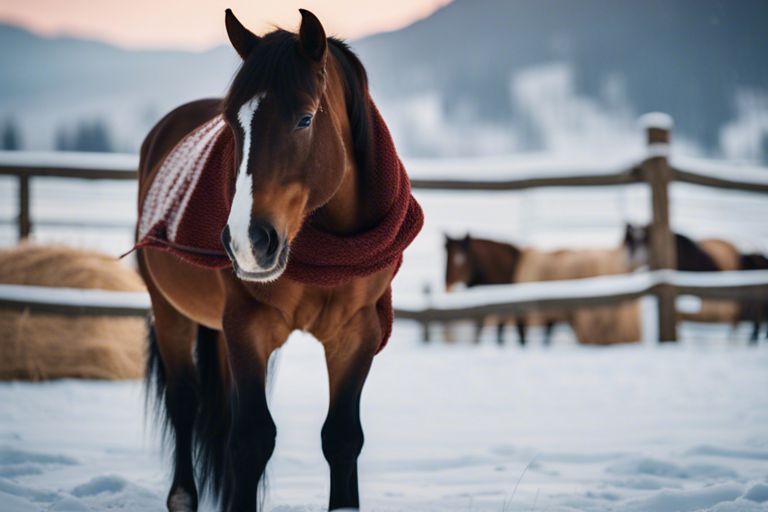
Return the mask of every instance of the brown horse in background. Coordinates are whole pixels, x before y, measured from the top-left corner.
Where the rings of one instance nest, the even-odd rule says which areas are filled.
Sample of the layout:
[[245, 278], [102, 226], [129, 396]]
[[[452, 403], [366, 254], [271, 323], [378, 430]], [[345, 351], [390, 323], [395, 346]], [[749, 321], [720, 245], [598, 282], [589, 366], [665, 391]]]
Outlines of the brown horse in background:
[[[449, 291], [460, 285], [469, 286], [576, 279], [603, 275], [623, 273], [627, 271], [623, 249], [542, 251], [528, 248], [521, 249], [511, 244], [467, 236], [460, 239], [453, 239], [446, 236], [446, 287]], [[536, 318], [544, 324], [544, 343], [549, 344], [554, 325], [559, 322], [569, 323], [573, 329], [579, 342], [583, 344], [608, 344], [638, 341], [640, 336], [639, 314], [635, 300], [621, 305], [579, 309], [569, 312], [550, 311], [514, 317], [520, 344], [525, 345], [527, 324]], [[503, 344], [503, 331], [507, 318], [497, 319], [497, 341]]]
[[311, 212], [312, 225], [338, 237], [364, 233], [379, 221], [370, 204], [377, 182], [370, 167], [375, 155], [366, 75], [361, 63], [343, 42], [327, 37], [318, 18], [303, 9], [299, 35], [278, 29], [260, 38], [249, 31], [227, 9], [226, 24], [229, 40], [244, 61], [225, 99], [200, 100], [179, 107], [158, 123], [142, 145], [140, 169], [140, 210], [162, 158], [190, 131], [221, 114], [236, 140], [235, 165], [225, 170], [234, 196], [228, 222], [222, 234], [223, 244], [232, 261], [233, 269], [214, 270], [198, 267], [160, 250], [141, 248], [138, 259], [152, 300], [155, 335], [150, 371], [159, 380], [158, 398], [164, 402], [169, 429], [175, 443], [173, 479], [166, 504], [171, 511], [197, 510], [196, 464], [201, 486], [210, 489], [224, 511], [245, 512], [259, 509], [258, 486], [275, 446], [276, 427], [268, 408], [265, 390], [269, 357], [297, 329], [312, 333], [324, 345], [330, 388], [330, 406], [321, 432], [322, 449], [331, 473], [329, 509], [359, 506], [357, 461], [364, 439], [358, 411], [362, 388], [383, 336], [376, 305], [387, 292], [398, 263], [337, 286], [312, 286], [284, 277], [290, 247]]
[[[488, 240], [473, 238], [468, 234], [464, 238], [454, 239], [445, 235], [446, 265], [445, 282], [447, 291], [451, 291], [461, 286], [471, 287], [482, 285], [508, 284], [514, 281], [515, 274], [522, 252], [515, 246]], [[526, 345], [526, 322], [522, 316], [515, 321], [518, 333], [518, 340], [521, 345]], [[503, 317], [496, 321], [497, 341], [501, 345], [504, 341], [504, 329], [506, 322]], [[554, 322], [548, 322], [546, 327], [545, 342], [549, 341]], [[482, 320], [476, 327], [475, 341], [479, 342], [480, 331], [482, 327]]]

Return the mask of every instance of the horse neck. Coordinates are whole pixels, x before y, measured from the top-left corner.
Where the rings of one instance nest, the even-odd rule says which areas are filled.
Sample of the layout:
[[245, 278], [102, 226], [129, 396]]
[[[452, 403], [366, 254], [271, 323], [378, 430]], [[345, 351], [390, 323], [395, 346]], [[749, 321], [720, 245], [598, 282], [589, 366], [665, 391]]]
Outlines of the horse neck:
[[364, 229], [371, 221], [365, 217], [362, 199], [367, 192], [361, 186], [364, 182], [360, 175], [361, 171], [356, 161], [349, 119], [346, 107], [344, 77], [335, 58], [330, 53], [327, 68], [328, 86], [321, 102], [322, 109], [330, 116], [334, 129], [338, 130], [343, 140], [344, 154], [344, 176], [338, 189], [329, 201], [319, 210], [315, 216], [314, 222], [325, 231], [343, 235], [353, 234]]
[[515, 247], [511, 245], [491, 242], [479, 243], [475, 242], [472, 252], [472, 259], [474, 274], [471, 285], [492, 284], [506, 284], [512, 282], [520, 257], [520, 251]]

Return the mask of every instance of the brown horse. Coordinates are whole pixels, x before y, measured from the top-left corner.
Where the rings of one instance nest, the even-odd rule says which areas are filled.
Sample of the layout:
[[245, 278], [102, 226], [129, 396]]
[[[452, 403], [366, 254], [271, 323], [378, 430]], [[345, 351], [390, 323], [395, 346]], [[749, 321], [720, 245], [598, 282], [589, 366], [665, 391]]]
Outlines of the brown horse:
[[[460, 286], [472, 287], [482, 285], [508, 284], [514, 282], [522, 253], [518, 248], [510, 244], [501, 243], [489, 240], [473, 238], [468, 233], [464, 238], [454, 239], [446, 235], [445, 239], [446, 261], [446, 272], [445, 276], [446, 290], [450, 291]], [[521, 316], [515, 320], [520, 345], [526, 345], [526, 320]], [[506, 322], [503, 317], [496, 321], [497, 342], [501, 345], [504, 341], [504, 329]], [[549, 342], [554, 322], [547, 320], [545, 330], [545, 342]], [[478, 343], [482, 322], [476, 326], [475, 341]]]
[[[275, 447], [276, 427], [268, 409], [265, 391], [269, 357], [297, 329], [312, 333], [324, 346], [330, 387], [330, 404], [320, 439], [331, 473], [329, 508], [359, 507], [357, 461], [364, 440], [359, 414], [360, 395], [374, 356], [388, 336], [386, 317], [391, 281], [401, 260], [402, 246], [386, 258], [347, 279], [323, 278], [336, 268], [322, 266], [328, 247], [316, 243], [317, 267], [313, 261], [301, 263], [313, 271], [315, 285], [298, 278], [293, 265], [301, 251], [296, 246], [308, 231], [344, 246], [353, 261], [369, 259], [370, 245], [355, 243], [382, 226], [382, 203], [393, 198], [398, 188], [382, 182], [377, 143], [383, 137], [374, 122], [378, 115], [369, 99], [364, 67], [344, 43], [326, 36], [319, 19], [304, 9], [298, 35], [279, 29], [260, 37], [248, 31], [228, 9], [225, 22], [230, 42], [244, 61], [224, 100], [202, 100], [183, 105], [162, 119], [147, 137], [141, 149], [139, 209], [142, 213], [159, 168], [173, 147], [173, 155], [193, 130], [222, 117], [229, 137], [235, 141], [226, 154], [219, 155], [226, 191], [202, 188], [203, 196], [192, 196], [190, 207], [225, 195], [230, 205], [225, 224], [207, 227], [211, 219], [202, 219], [198, 230], [214, 229], [224, 251], [198, 250], [188, 258], [182, 256], [193, 249], [169, 242], [165, 249], [139, 240], [139, 263], [153, 303], [155, 340], [151, 344], [150, 373], [157, 381], [158, 399], [164, 401], [166, 420], [175, 445], [173, 479], [166, 504], [171, 511], [197, 510], [198, 484], [210, 490], [224, 512], [256, 511], [261, 505], [259, 482]], [[409, 211], [412, 228], [403, 244], [410, 242], [421, 225], [421, 211], [413, 201]], [[194, 259], [208, 256], [226, 259], [227, 267], [217, 269], [195, 264]], [[412, 199], [406, 176], [399, 186]]]

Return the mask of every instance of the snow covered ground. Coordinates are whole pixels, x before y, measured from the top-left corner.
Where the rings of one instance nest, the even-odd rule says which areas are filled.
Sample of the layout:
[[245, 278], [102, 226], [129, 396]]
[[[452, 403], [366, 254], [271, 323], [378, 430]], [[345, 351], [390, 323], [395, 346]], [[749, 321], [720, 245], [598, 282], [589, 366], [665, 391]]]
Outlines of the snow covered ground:
[[[752, 349], [746, 345], [747, 325], [733, 336], [728, 326], [683, 325], [681, 344], [661, 347], [651, 344], [606, 348], [576, 347], [570, 329], [558, 326], [550, 350], [536, 345], [541, 333], [532, 328], [533, 345], [522, 351], [512, 343], [500, 350], [490, 342], [490, 329], [481, 348], [466, 343], [421, 345], [418, 326], [397, 322], [391, 344], [377, 358], [364, 395], [363, 409], [366, 443], [360, 462], [363, 509], [370, 511], [653, 511], [768, 511], [768, 342]], [[115, 510], [130, 512], [162, 510], [168, 483], [167, 467], [156, 436], [144, 428], [141, 384], [69, 381], [43, 384], [0, 383], [0, 512]], [[539, 247], [613, 247], [620, 241], [624, 220], [648, 221], [649, 196], [645, 186], [491, 193], [417, 192], [427, 215], [425, 230], [410, 249], [395, 283], [396, 295], [419, 294], [425, 283], [442, 290], [443, 233], [483, 235]], [[301, 335], [295, 335], [284, 348], [273, 397], [273, 412], [279, 430], [277, 450], [270, 466], [268, 511], [299, 512], [322, 510], [327, 500], [328, 474], [318, 438], [328, 400], [320, 345]], [[36, 238], [121, 253], [130, 248], [136, 184], [35, 180], [31, 189]], [[674, 228], [695, 237], [723, 237], [745, 249], [768, 251], [768, 200], [763, 196], [674, 184], [671, 191]], [[0, 220], [15, 215], [15, 182], [0, 178]], [[0, 227], [0, 246], [15, 243], [14, 227], [9, 223]], [[499, 165], [499, 175], [507, 169], [540, 169], [531, 159], [517, 166]], [[60, 225], [73, 220], [84, 223], [101, 222], [102, 228]], [[471, 340], [471, 328], [465, 328], [456, 339]]]
[[[605, 349], [577, 347], [562, 339], [549, 349], [484, 346], [420, 344], [416, 327], [401, 323], [390, 346], [378, 356], [364, 394], [363, 410], [366, 444], [360, 462], [363, 511], [515, 511], [520, 510], [739, 511], [768, 510], [768, 343], [752, 349], [739, 342], [716, 342], [700, 339], [695, 329], [680, 346], [638, 345]], [[115, 383], [66, 381], [46, 384], [8, 383], [0, 385], [0, 509], [6, 512], [111, 510], [136, 511], [161, 510], [168, 483], [167, 470], [156, 436], [144, 428], [141, 385], [137, 382]], [[296, 334], [282, 350], [271, 403], [278, 428], [278, 444], [269, 471], [268, 511], [291, 512], [322, 510], [327, 501], [328, 473], [320, 448], [319, 433], [328, 401], [321, 347], [307, 335]]]

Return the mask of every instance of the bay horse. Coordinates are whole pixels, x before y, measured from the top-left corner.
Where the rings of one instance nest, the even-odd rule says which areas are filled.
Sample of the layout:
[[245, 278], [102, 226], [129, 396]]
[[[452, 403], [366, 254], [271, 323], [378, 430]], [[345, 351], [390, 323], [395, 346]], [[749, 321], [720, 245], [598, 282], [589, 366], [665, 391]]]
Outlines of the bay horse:
[[[310, 11], [300, 10], [302, 20], [298, 34], [278, 29], [260, 37], [250, 31], [227, 8], [225, 22], [229, 40], [243, 61], [225, 98], [190, 102], [171, 112], [151, 130], [140, 149], [138, 261], [151, 298], [153, 318], [147, 376], [155, 384], [156, 399], [174, 447], [173, 476], [167, 500], [170, 512], [196, 511], [199, 491], [209, 491], [223, 512], [249, 512], [264, 506], [259, 483], [274, 449], [277, 429], [269, 410], [265, 391], [270, 357], [296, 329], [312, 333], [324, 346], [330, 389], [329, 409], [319, 437], [330, 471], [329, 509], [359, 507], [357, 460], [364, 442], [359, 408], [362, 390], [374, 356], [389, 336], [391, 325], [391, 281], [402, 260], [402, 252], [422, 226], [422, 215], [387, 131], [369, 96], [365, 70], [356, 56], [342, 41], [327, 37], [320, 21]], [[197, 140], [210, 151], [206, 166], [217, 164], [216, 172], [200, 171], [195, 160], [189, 165], [203, 176], [183, 174], [164, 181], [157, 177], [184, 159], [187, 145]], [[166, 192], [188, 186], [194, 191], [171, 204], [173, 208], [204, 212], [185, 228], [184, 217], [145, 226], [154, 222], [152, 206], [168, 203]], [[199, 247], [181, 242], [183, 233], [193, 241], [210, 232], [214, 244]]]
[[[483, 285], [509, 284], [515, 282], [522, 256], [522, 251], [514, 245], [490, 240], [475, 238], [468, 235], [457, 240], [445, 235], [446, 265], [445, 281], [446, 290], [450, 291], [460, 285], [468, 287]], [[523, 346], [527, 343], [527, 322], [524, 316], [517, 316], [515, 320], [519, 344]], [[497, 343], [504, 344], [504, 335], [505, 319], [501, 318], [496, 321]], [[545, 321], [545, 343], [549, 344], [555, 323], [554, 319], [548, 318]], [[482, 323], [476, 326], [475, 342], [479, 341], [479, 336]]]

